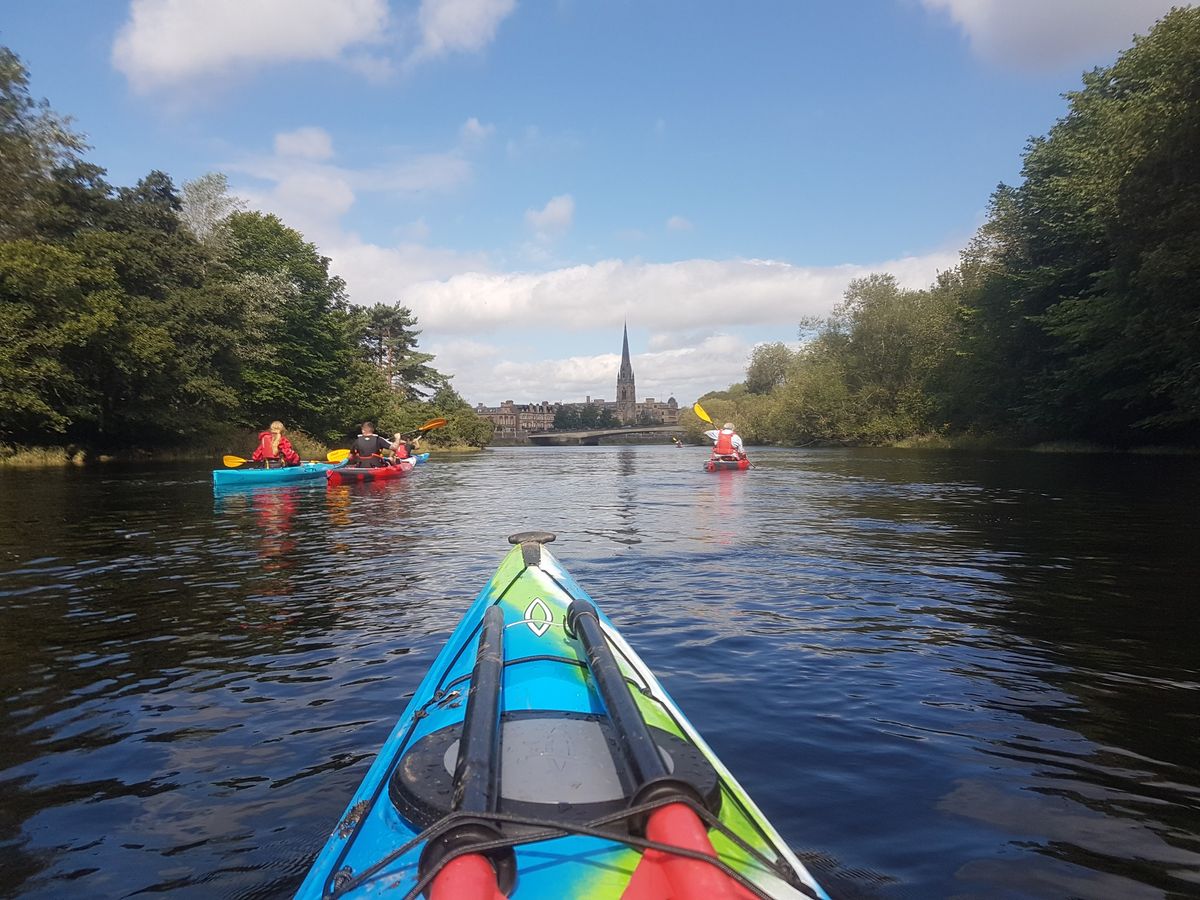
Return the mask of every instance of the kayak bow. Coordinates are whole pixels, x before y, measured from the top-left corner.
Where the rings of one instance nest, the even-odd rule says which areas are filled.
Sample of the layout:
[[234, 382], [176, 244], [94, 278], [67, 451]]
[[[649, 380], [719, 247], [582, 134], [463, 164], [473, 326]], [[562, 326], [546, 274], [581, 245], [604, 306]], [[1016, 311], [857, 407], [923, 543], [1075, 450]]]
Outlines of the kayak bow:
[[545, 547], [553, 534], [526, 531], [508, 538], [515, 545], [469, 609], [432, 665], [298, 891], [298, 898], [387, 896], [412, 900], [424, 893], [433, 900], [531, 900], [535, 898], [601, 898], [699, 900], [743, 900], [747, 898], [828, 898], [608, 619]]

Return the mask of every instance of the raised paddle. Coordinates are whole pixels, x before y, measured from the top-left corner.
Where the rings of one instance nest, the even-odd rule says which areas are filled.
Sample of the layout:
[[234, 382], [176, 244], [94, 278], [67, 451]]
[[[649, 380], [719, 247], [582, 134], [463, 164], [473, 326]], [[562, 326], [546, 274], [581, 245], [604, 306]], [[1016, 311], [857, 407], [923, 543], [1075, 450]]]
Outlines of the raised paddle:
[[422, 434], [428, 431], [443, 427], [447, 424], [447, 419], [443, 418], [436, 418], [427, 422], [416, 430], [401, 434], [401, 437], [406, 439], [410, 437]]

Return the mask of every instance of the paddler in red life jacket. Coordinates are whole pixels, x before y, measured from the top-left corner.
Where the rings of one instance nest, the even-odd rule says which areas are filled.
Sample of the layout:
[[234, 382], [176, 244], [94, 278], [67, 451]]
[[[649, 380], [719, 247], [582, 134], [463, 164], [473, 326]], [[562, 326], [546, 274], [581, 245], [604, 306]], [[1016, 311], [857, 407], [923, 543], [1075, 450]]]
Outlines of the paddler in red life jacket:
[[715, 459], [745, 459], [745, 454], [741, 437], [735, 432], [733, 423], [727, 421], [720, 430], [710, 430], [705, 432], [706, 436], [715, 442], [711, 456]]
[[419, 436], [415, 437], [410, 443], [403, 437], [401, 433], [395, 433], [392, 445], [397, 459], [406, 459], [415, 456], [418, 451]]
[[299, 456], [284, 433], [284, 424], [280, 421], [276, 420], [270, 423], [269, 429], [259, 434], [259, 443], [252, 456], [252, 461], [258, 463], [261, 468], [273, 468], [299, 465], [301, 461]]
[[361, 433], [351, 442], [349, 462], [350, 467], [371, 468], [388, 465], [388, 461], [384, 459], [382, 455], [383, 451], [392, 451], [396, 449], [395, 445], [382, 436], [375, 434], [373, 422], [367, 421], [361, 424]]

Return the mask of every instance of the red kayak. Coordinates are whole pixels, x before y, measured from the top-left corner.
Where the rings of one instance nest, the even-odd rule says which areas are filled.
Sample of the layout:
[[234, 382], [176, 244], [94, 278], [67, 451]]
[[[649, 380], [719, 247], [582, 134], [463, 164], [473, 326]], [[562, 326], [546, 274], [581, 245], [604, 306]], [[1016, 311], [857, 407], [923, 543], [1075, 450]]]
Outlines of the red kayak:
[[727, 456], [714, 456], [705, 462], [705, 470], [710, 472], [726, 470], [744, 470], [750, 468], [750, 462], [747, 457]]
[[394, 464], [372, 467], [357, 467], [343, 466], [329, 469], [327, 476], [329, 484], [341, 484], [353, 482], [373, 481], [401, 477], [405, 475], [415, 467], [415, 459], [405, 459]]

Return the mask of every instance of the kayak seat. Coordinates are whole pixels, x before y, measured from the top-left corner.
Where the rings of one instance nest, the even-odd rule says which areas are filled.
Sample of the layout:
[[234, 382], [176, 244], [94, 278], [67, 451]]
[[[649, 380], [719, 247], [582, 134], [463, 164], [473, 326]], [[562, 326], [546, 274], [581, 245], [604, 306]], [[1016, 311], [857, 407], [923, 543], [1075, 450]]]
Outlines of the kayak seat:
[[[603, 714], [547, 710], [516, 710], [501, 715], [500, 813], [578, 825], [599, 817], [620, 812], [630, 805], [635, 792], [631, 777], [624, 767], [612, 722]], [[419, 830], [438, 822], [452, 811], [453, 780], [462, 728], [459, 722], [424, 736], [402, 757], [388, 783], [389, 796], [398, 813]], [[705, 757], [692, 744], [651, 725], [653, 739], [671, 774], [696, 786], [709, 810], [716, 815], [720, 806], [719, 776]], [[524, 827], [501, 823], [501, 831], [528, 830]]]

